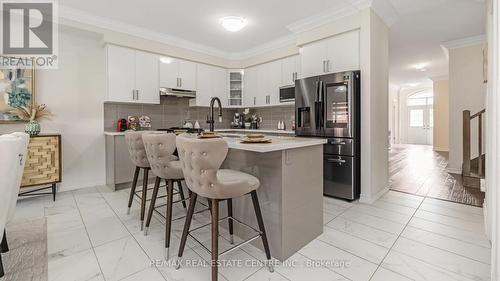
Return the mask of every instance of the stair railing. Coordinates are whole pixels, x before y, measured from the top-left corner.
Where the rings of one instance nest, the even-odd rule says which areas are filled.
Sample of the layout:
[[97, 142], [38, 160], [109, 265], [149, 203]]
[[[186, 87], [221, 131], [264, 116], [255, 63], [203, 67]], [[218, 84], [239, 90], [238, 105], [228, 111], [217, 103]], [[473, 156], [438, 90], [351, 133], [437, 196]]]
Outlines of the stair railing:
[[478, 170], [479, 176], [485, 176], [482, 174], [483, 169], [482, 165], [483, 165], [482, 159], [483, 151], [483, 116], [487, 110], [484, 109], [473, 115], [472, 116], [470, 110], [464, 110], [463, 113], [463, 159], [462, 176], [471, 176], [471, 161], [472, 163], [471, 154], [471, 124], [474, 118], [478, 118]]

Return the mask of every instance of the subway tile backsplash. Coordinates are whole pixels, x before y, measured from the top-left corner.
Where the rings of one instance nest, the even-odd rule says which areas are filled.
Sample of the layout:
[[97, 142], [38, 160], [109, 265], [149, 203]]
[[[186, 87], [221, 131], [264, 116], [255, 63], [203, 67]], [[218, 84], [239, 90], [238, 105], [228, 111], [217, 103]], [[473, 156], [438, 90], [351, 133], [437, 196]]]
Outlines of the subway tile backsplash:
[[[117, 120], [132, 115], [138, 116], [145, 115], [149, 116], [152, 121], [152, 129], [175, 127], [181, 127], [186, 120], [190, 120], [193, 124], [198, 120], [202, 128], [208, 128], [206, 121], [209, 110], [207, 107], [189, 107], [189, 100], [185, 98], [162, 96], [160, 105], [104, 103], [104, 126], [106, 131], [115, 131]], [[277, 129], [277, 125], [279, 120], [285, 121], [286, 129], [290, 131], [295, 108], [293, 107], [278, 107], [252, 108], [249, 113], [260, 115], [263, 119], [261, 125], [261, 129]], [[223, 111], [223, 122], [219, 123], [216, 118], [215, 129], [225, 129], [229, 128], [235, 112], [242, 112], [243, 110], [229, 109], [225, 108]], [[218, 114], [217, 110], [214, 114]]]

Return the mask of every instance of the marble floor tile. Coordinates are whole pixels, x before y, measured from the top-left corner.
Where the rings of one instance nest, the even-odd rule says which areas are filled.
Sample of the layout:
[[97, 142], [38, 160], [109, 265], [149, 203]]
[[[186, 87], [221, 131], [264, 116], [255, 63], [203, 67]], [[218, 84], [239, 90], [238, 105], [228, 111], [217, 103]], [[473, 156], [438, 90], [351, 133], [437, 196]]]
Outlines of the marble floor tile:
[[480, 230], [484, 230], [484, 222], [475, 222], [463, 220], [458, 218], [439, 214], [426, 211], [418, 209], [414, 216], [415, 217], [442, 224], [467, 231], [476, 232]]
[[376, 244], [370, 242], [366, 240], [358, 238], [347, 233], [336, 230], [327, 226], [324, 228], [324, 232], [317, 239], [343, 250], [377, 264], [381, 263], [386, 254], [388, 253], [389, 249]]
[[[420, 210], [424, 210], [430, 212], [448, 216], [458, 218], [464, 220], [475, 222], [481, 222], [484, 220], [484, 216], [482, 212], [477, 212], [468, 208], [448, 208], [449, 205], [430, 203], [427, 200], [422, 203]], [[468, 207], [479, 209], [481, 209], [477, 207], [467, 206]]]
[[416, 209], [416, 208], [409, 207], [402, 205], [380, 200], [373, 203], [372, 206], [389, 211], [411, 216], [415, 213]]
[[385, 201], [390, 203], [397, 204], [413, 208], [418, 208], [424, 199], [424, 197], [414, 195], [400, 192], [393, 191], [389, 191], [384, 195], [380, 198], [380, 201]]
[[483, 247], [491, 248], [491, 244], [487, 237], [485, 233], [479, 230], [471, 231], [463, 230], [450, 226], [445, 225], [441, 223], [429, 221], [424, 219], [414, 217], [409, 223], [408, 225], [414, 227], [435, 233], [469, 243]]
[[99, 263], [102, 269], [104, 276], [107, 281], [116, 281], [126, 277], [150, 267], [151, 261], [144, 252], [132, 236], [131, 236], [108, 243], [95, 248], [95, 252]]
[[409, 226], [407, 227], [400, 236], [431, 246], [454, 253], [473, 260], [488, 264], [491, 264], [491, 249], [479, 246], [437, 234]]
[[393, 245], [396, 240], [398, 236], [394, 234], [352, 221], [345, 219], [342, 217], [338, 217], [333, 220], [327, 224], [328, 227], [333, 228], [351, 235], [371, 242], [389, 249]]
[[328, 269], [320, 264], [316, 263], [312, 260], [297, 253], [291, 257], [285, 262], [275, 268], [276, 272], [282, 275], [289, 280], [296, 281], [310, 280], [321, 281], [348, 281], [349, 279], [339, 274]]
[[424, 202], [423, 207], [424, 207], [431, 204], [439, 207], [457, 211], [459, 212], [463, 212], [472, 214], [483, 215], [483, 209], [479, 207], [462, 204], [457, 204], [453, 202], [447, 201], [431, 198], [426, 198]]
[[391, 221], [358, 211], [354, 209], [350, 209], [343, 213], [340, 217], [362, 224], [384, 231], [386, 231], [398, 235], [401, 233], [405, 226], [404, 224], [398, 223]]
[[166, 281], [166, 280], [163, 276], [159, 271], [159, 270], [153, 267], [152, 267], [133, 274], [120, 280], [121, 281]]
[[373, 216], [401, 224], [406, 224], [411, 218], [412, 214], [402, 214], [400, 213], [379, 208], [366, 204], [359, 204], [349, 209], [351, 210], [361, 212]]
[[454, 273], [432, 264], [406, 255], [395, 251], [391, 251], [383, 262], [381, 266], [416, 281], [472, 281], [472, 280], [455, 273]]
[[81, 226], [63, 229], [59, 229], [58, 231], [52, 231], [47, 233], [48, 252], [49, 258], [54, 259], [62, 258], [68, 256], [75, 254], [84, 250], [91, 249], [92, 247], [86, 230], [83, 225]]
[[323, 224], [325, 225], [332, 221], [333, 219], [337, 217], [338, 216], [325, 211], [323, 214]]
[[104, 279], [95, 255], [93, 249], [89, 249], [69, 256], [55, 259], [49, 258], [48, 271], [48, 281], [66, 281], [70, 280], [77, 281], [104, 281]]
[[[181, 267], [177, 270], [172, 262], [163, 265], [158, 267], [163, 276], [169, 281], [205, 281], [210, 279], [211, 273], [211, 269], [210, 264], [192, 250], [190, 249], [186, 249], [181, 260]], [[219, 270], [219, 281], [230, 281], [222, 275]]]
[[276, 271], [271, 273], [267, 268], [263, 268], [258, 271], [247, 278], [245, 281], [286, 281], [290, 280], [285, 277], [278, 272]]
[[299, 251], [299, 253], [310, 259], [315, 261], [326, 262], [326, 267], [331, 270], [351, 280], [369, 280], [372, 275], [377, 269], [377, 265], [359, 257], [338, 248], [316, 239], [311, 242]]
[[400, 238], [394, 245], [393, 250], [432, 264], [448, 271], [453, 272], [467, 278], [475, 280], [490, 280], [490, 266], [486, 264], [464, 257], [430, 246], [404, 238]]
[[91, 243], [95, 247], [102, 245], [106, 243], [120, 239], [129, 236], [130, 234], [129, 232], [120, 220], [115, 216], [110, 216], [108, 217], [102, 217], [98, 219], [92, 220], [85, 222], [85, 225], [89, 235]]
[[404, 276], [394, 272], [381, 267], [379, 267], [373, 276], [370, 280], [371, 281], [410, 281], [413, 280]]

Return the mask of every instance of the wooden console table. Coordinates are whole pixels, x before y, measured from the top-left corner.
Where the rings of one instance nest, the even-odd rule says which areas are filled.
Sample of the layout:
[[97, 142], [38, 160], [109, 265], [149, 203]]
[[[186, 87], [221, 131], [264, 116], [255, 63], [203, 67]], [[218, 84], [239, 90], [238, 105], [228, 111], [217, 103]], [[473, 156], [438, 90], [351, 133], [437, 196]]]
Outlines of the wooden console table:
[[[29, 196], [45, 194], [52, 194], [54, 202], [55, 201], [57, 189], [57, 184], [61, 182], [62, 178], [62, 164], [61, 141], [61, 134], [43, 134], [35, 136], [31, 136], [23, 176], [21, 184], [22, 189], [30, 187], [45, 185], [51, 185], [48, 186], [32, 190], [21, 192], [19, 196]], [[37, 191], [43, 190], [51, 188], [52, 192], [41, 193]]]

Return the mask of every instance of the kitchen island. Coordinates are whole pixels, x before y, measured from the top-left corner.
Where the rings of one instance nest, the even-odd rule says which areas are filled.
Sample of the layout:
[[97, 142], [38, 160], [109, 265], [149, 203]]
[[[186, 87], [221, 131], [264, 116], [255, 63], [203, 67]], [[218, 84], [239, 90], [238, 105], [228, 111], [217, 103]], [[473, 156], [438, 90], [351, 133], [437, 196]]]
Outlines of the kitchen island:
[[[223, 168], [240, 170], [258, 177], [261, 184], [258, 193], [272, 256], [277, 259], [282, 261], [291, 256], [323, 232], [323, 144], [327, 143], [325, 139], [301, 138], [290, 136], [271, 136], [272, 143], [266, 144], [243, 144], [237, 136], [232, 134], [224, 139], [228, 142], [229, 150], [226, 160], [223, 164]], [[234, 216], [258, 229], [250, 196], [233, 199]], [[243, 226], [239, 227], [235, 223], [235, 234], [240, 237], [246, 239], [255, 234]], [[261, 241], [256, 239], [253, 245], [263, 250]]]
[[[258, 194], [272, 256], [281, 261], [285, 260], [322, 233], [323, 229], [323, 146], [327, 139], [305, 138], [299, 138], [292, 135], [269, 136], [273, 142], [262, 144], [249, 144], [241, 143], [242, 133], [238, 134], [231, 130], [231, 132], [219, 132], [228, 143], [229, 151], [227, 157], [221, 168], [239, 170], [254, 175], [260, 180], [260, 186]], [[124, 140], [124, 133], [106, 132], [107, 176], [107, 181], [109, 185], [117, 189], [129, 187], [133, 174], [133, 166], [128, 159], [128, 153]], [[233, 199], [233, 213], [234, 217], [258, 229], [255, 213], [250, 196]], [[255, 233], [247, 228], [234, 223], [235, 236], [245, 239], [252, 237]], [[263, 249], [262, 242], [258, 239], [252, 242], [254, 246]], [[221, 208], [221, 215], [226, 214], [225, 202]], [[122, 182], [116, 183], [119, 174]], [[224, 223], [220, 227], [227, 227]]]

